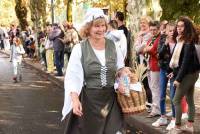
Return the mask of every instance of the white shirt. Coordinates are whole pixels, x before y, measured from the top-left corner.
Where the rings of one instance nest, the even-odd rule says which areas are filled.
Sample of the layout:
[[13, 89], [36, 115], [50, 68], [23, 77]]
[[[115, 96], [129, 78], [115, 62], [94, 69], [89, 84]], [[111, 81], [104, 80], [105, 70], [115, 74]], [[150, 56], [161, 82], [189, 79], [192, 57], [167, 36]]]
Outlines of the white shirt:
[[17, 45], [13, 45], [12, 56], [13, 62], [22, 62], [22, 55], [25, 54], [25, 51], [22, 45], [16, 46]]
[[[73, 92], [80, 94], [81, 90], [83, 86], [84, 78], [84, 74], [81, 61], [82, 52], [81, 51], [81, 46], [82, 45], [78, 44], [74, 46], [74, 47], [71, 54], [66, 72], [64, 83], [65, 93], [64, 106], [62, 112], [63, 117], [62, 120], [63, 120], [68, 113], [69, 113], [72, 108], [72, 103], [70, 93]], [[96, 50], [93, 48], [94, 51], [102, 66], [104, 66], [106, 61], [105, 60], [105, 50]], [[124, 67], [124, 63], [123, 56], [118, 47], [116, 47], [117, 57], [117, 69]]]
[[127, 55], [127, 40], [123, 30], [111, 30], [113, 31], [109, 31], [106, 35], [106, 39], [107, 38], [113, 41], [114, 41], [115, 45], [120, 48], [122, 54], [124, 59], [124, 61]]

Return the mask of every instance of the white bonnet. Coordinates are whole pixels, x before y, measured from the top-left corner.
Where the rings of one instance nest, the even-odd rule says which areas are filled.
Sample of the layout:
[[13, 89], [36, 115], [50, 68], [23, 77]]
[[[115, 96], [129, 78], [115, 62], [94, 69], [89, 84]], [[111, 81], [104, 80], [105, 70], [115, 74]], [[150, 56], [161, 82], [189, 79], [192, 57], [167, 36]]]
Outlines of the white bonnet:
[[84, 21], [84, 25], [85, 24], [94, 20], [100, 17], [104, 17], [106, 20], [106, 15], [104, 13], [102, 9], [98, 8], [89, 8], [86, 13]]

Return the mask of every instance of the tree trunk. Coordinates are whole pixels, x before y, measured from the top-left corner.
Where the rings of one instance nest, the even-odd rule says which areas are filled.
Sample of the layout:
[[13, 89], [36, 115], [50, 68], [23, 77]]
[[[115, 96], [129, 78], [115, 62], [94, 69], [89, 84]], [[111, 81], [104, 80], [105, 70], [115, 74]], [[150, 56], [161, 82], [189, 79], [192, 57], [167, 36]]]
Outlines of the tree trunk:
[[38, 59], [39, 57], [39, 50], [38, 39], [37, 41], [38, 37], [38, 27], [40, 27], [39, 23], [40, 24], [39, 20], [40, 22], [40, 18], [41, 16], [39, 14], [39, 8], [38, 6], [39, 0], [35, 1], [37, 0], [30, 0], [30, 4], [31, 16], [31, 20], [33, 21], [34, 25], [34, 31], [33, 35], [35, 40], [35, 55]]
[[15, 9], [16, 15], [18, 19], [22, 30], [25, 30], [26, 28], [27, 25], [28, 27], [27, 16], [27, 11], [28, 13], [26, 6], [26, 1], [24, 0], [15, 0], [16, 4]]
[[131, 57], [130, 65], [132, 68], [135, 64], [136, 59], [136, 55], [134, 43], [134, 38], [136, 34], [139, 30], [139, 21], [140, 17], [144, 14], [143, 13], [142, 9], [144, 9], [146, 2], [146, 0], [128, 0], [127, 3], [128, 3], [127, 8], [126, 7], [128, 13], [127, 16], [129, 20], [129, 27], [131, 34], [131, 48], [130, 52], [131, 51], [130, 57]]
[[51, 0], [51, 13], [52, 25], [54, 22], [54, 2], [53, 1], [55, 0]]
[[130, 54], [131, 60], [131, 66], [134, 66], [136, 59], [136, 55], [134, 43], [134, 38], [139, 30], [139, 21], [141, 16], [143, 15], [147, 15], [151, 16], [154, 20], [160, 20], [160, 18], [162, 14], [162, 9], [160, 5], [160, 0], [128, 0], [127, 3], [128, 3], [127, 8], [128, 16], [130, 24], [129, 23], [130, 27], [129, 26], [132, 35], [131, 55]]
[[68, 0], [67, 5], [67, 20], [68, 22], [72, 22], [72, 10], [73, 0]]
[[162, 15], [162, 9], [160, 5], [160, 0], [152, 0], [152, 4], [153, 14], [153, 19], [159, 21], [160, 21], [160, 19]]

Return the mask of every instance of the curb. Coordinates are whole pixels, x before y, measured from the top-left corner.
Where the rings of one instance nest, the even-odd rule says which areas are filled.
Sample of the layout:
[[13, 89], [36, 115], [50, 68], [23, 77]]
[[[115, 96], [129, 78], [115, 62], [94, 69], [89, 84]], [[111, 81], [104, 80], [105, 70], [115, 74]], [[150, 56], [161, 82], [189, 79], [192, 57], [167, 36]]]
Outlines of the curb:
[[[144, 112], [142, 113], [130, 115], [124, 115], [124, 117], [125, 123], [127, 127], [131, 132], [130, 134], [133, 134], [131, 133], [136, 131], [134, 130], [138, 130], [140, 132], [137, 134], [163, 134], [167, 133], [166, 129], [166, 126], [164, 126], [157, 128], [151, 126], [153, 125], [150, 125], [158, 119], [156, 118], [147, 118], [145, 117], [149, 114], [146, 112]], [[23, 63], [29, 66], [39, 72], [42, 77], [46, 78], [50, 81], [51, 81], [56, 84], [56, 85], [62, 89], [64, 89], [64, 82], [58, 78], [50, 74], [48, 74], [44, 71], [37, 67], [32, 64], [28, 63], [25, 59], [23, 62]], [[200, 132], [199, 128], [196, 123], [195, 126], [196, 132], [195, 130], [194, 134], [200, 134]], [[0, 50], [0, 53], [2, 53], [8, 56], [9, 56], [9, 54], [5, 52]], [[199, 119], [197, 120], [194, 121], [199, 123]]]
[[142, 133], [140, 134], [163, 134], [168, 132], [165, 129], [166, 126], [162, 127], [157, 127], [159, 128], [152, 127], [152, 122], [153, 122], [158, 118], [154, 118], [150, 119], [145, 117], [149, 114], [145, 113], [147, 112], [143, 112], [143, 113], [131, 115], [125, 115], [124, 119], [128, 129], [132, 132], [132, 131], [136, 130], [140, 132]]
[[43, 77], [47, 78], [48, 80], [53, 82], [54, 83], [59, 87], [63, 89], [64, 89], [64, 82], [61, 80], [60, 80], [57, 78], [53, 76], [38, 68], [31, 64], [26, 61], [23, 61], [25, 64], [33, 68], [42, 74], [39, 74]]

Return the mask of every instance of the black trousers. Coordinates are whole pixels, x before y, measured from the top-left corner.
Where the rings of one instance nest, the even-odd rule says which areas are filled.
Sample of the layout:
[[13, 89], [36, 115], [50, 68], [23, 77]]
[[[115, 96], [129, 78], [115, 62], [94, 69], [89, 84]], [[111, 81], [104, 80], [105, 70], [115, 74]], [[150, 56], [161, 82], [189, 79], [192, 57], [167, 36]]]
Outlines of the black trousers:
[[2, 51], [4, 48], [4, 41], [2, 40], [0, 40], [0, 45]]

